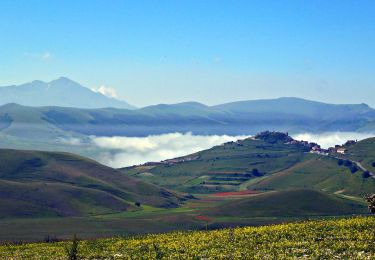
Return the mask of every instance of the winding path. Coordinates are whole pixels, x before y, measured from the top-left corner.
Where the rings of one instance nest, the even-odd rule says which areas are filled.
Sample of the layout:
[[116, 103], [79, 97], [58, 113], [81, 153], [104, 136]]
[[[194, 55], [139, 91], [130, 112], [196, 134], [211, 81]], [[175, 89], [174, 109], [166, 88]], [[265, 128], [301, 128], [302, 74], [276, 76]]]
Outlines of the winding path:
[[366, 168], [359, 162], [349, 159], [345, 159], [338, 157], [334, 156], [330, 156], [332, 157], [339, 160], [348, 160], [355, 164], [358, 168], [364, 172], [367, 172], [365, 171], [369, 172], [369, 175], [373, 178], [375, 179], [375, 174]]

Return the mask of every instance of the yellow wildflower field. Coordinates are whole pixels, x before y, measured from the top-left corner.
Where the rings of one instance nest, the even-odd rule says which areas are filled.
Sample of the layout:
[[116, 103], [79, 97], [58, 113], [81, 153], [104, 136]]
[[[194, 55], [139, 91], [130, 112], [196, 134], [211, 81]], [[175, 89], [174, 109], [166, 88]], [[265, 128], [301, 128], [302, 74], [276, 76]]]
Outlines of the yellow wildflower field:
[[[125, 238], [113, 238], [79, 241], [77, 250], [78, 259], [375, 259], [375, 217], [355, 217], [347, 219], [336, 219], [313, 221], [257, 227], [247, 227], [209, 231], [176, 232], [163, 234], [154, 234]], [[35, 243], [20, 245], [5, 245], [0, 247], [0, 259], [68, 259], [67, 249], [72, 246], [72, 241], [67, 242], [45, 243]]]

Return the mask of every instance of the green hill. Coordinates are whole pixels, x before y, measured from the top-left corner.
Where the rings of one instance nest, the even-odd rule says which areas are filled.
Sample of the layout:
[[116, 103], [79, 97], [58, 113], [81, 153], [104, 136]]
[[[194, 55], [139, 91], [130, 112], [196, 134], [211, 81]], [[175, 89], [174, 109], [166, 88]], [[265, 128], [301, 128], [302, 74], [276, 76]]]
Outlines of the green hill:
[[209, 193], [223, 191], [237, 190], [243, 185], [261, 177], [267, 176], [291, 167], [297, 163], [303, 161], [308, 157], [305, 153], [307, 148], [299, 145], [290, 145], [284, 144], [284, 140], [274, 141], [248, 138], [237, 142], [231, 142], [194, 154], [172, 160], [168, 160], [161, 164], [149, 165], [124, 169], [122, 170], [128, 174], [153, 183], [162, 186], [186, 192], [197, 193]]
[[82, 216], [118, 212], [138, 209], [134, 202], [147, 205], [166, 208], [177, 207], [183, 199], [181, 195], [129, 177], [116, 170], [99, 164], [94, 161], [75, 155], [64, 153], [12, 150], [2, 149], [0, 153], [0, 218], [15, 217], [73, 216]]
[[348, 158], [356, 161], [359, 162], [370, 171], [375, 172], [375, 138], [370, 138], [363, 140], [351, 145], [347, 145], [344, 147], [346, 147], [348, 151], [344, 158]]
[[[148, 164], [136, 167], [122, 169], [122, 171], [130, 175], [155, 184], [185, 192], [207, 194], [224, 191], [256, 190], [264, 192], [268, 191], [292, 189], [313, 189], [350, 196], [360, 197], [375, 190], [375, 180], [371, 178], [364, 178], [362, 170], [352, 174], [349, 167], [339, 166], [336, 153], [328, 156], [308, 153], [311, 144], [296, 142], [286, 134], [275, 132], [265, 132], [255, 137], [236, 142], [232, 142], [187, 156], [170, 160], [157, 164]], [[369, 139], [358, 143], [349, 148], [349, 156], [352, 160], [356, 159], [372, 169], [372, 162], [375, 161], [372, 156], [375, 146], [374, 139]]]
[[364, 178], [360, 172], [353, 174], [348, 167], [339, 167], [336, 159], [314, 156], [313, 158], [297, 164], [292, 167], [274, 174], [266, 178], [260, 179], [253, 182], [246, 186], [247, 189], [264, 190], [262, 191], [274, 190], [297, 189], [305, 188], [321, 190], [332, 193], [352, 195], [361, 197], [368, 193], [374, 192], [375, 188], [375, 180], [372, 178]]
[[272, 217], [293, 217], [335, 215], [344, 215], [366, 213], [368, 212], [365, 202], [359, 202], [314, 190], [304, 189], [292, 189], [294, 190], [278, 191], [265, 193], [229, 202], [226, 204], [211, 208], [205, 211], [206, 215], [214, 217]]

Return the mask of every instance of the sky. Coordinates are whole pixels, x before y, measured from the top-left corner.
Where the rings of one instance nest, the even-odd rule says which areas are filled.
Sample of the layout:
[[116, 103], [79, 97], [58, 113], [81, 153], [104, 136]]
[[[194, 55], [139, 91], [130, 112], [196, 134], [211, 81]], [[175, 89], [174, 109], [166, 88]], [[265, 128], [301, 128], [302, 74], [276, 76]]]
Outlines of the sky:
[[300, 0], [281, 1], [219, 0], [162, 0], [158, 1], [94, 0], [0, 0], [0, 86], [19, 84], [37, 79], [47, 81], [66, 76], [90, 88], [101, 89], [136, 106], [187, 101], [197, 101], [210, 105], [239, 100], [273, 98], [284, 96], [292, 96], [333, 103], [366, 103], [375, 108], [375, 1], [321, 0], [308, 1]]

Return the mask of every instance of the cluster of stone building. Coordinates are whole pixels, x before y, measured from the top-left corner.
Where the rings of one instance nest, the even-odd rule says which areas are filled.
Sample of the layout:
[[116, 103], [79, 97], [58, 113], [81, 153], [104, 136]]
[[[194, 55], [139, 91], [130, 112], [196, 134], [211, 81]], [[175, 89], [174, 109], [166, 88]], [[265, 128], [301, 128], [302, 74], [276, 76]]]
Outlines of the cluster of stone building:
[[292, 141], [285, 143], [287, 144], [291, 144], [304, 146], [309, 148], [310, 152], [311, 153], [323, 155], [329, 156], [327, 155], [331, 154], [335, 154], [333, 153], [342, 154], [346, 154], [348, 150], [347, 151], [347, 147], [357, 142], [357, 140], [348, 140], [345, 144], [341, 145], [336, 145], [335, 147], [331, 147], [327, 149], [325, 149], [321, 148], [321, 146], [317, 144], [312, 142], [310, 144], [308, 141], [304, 141], [292, 140]]

